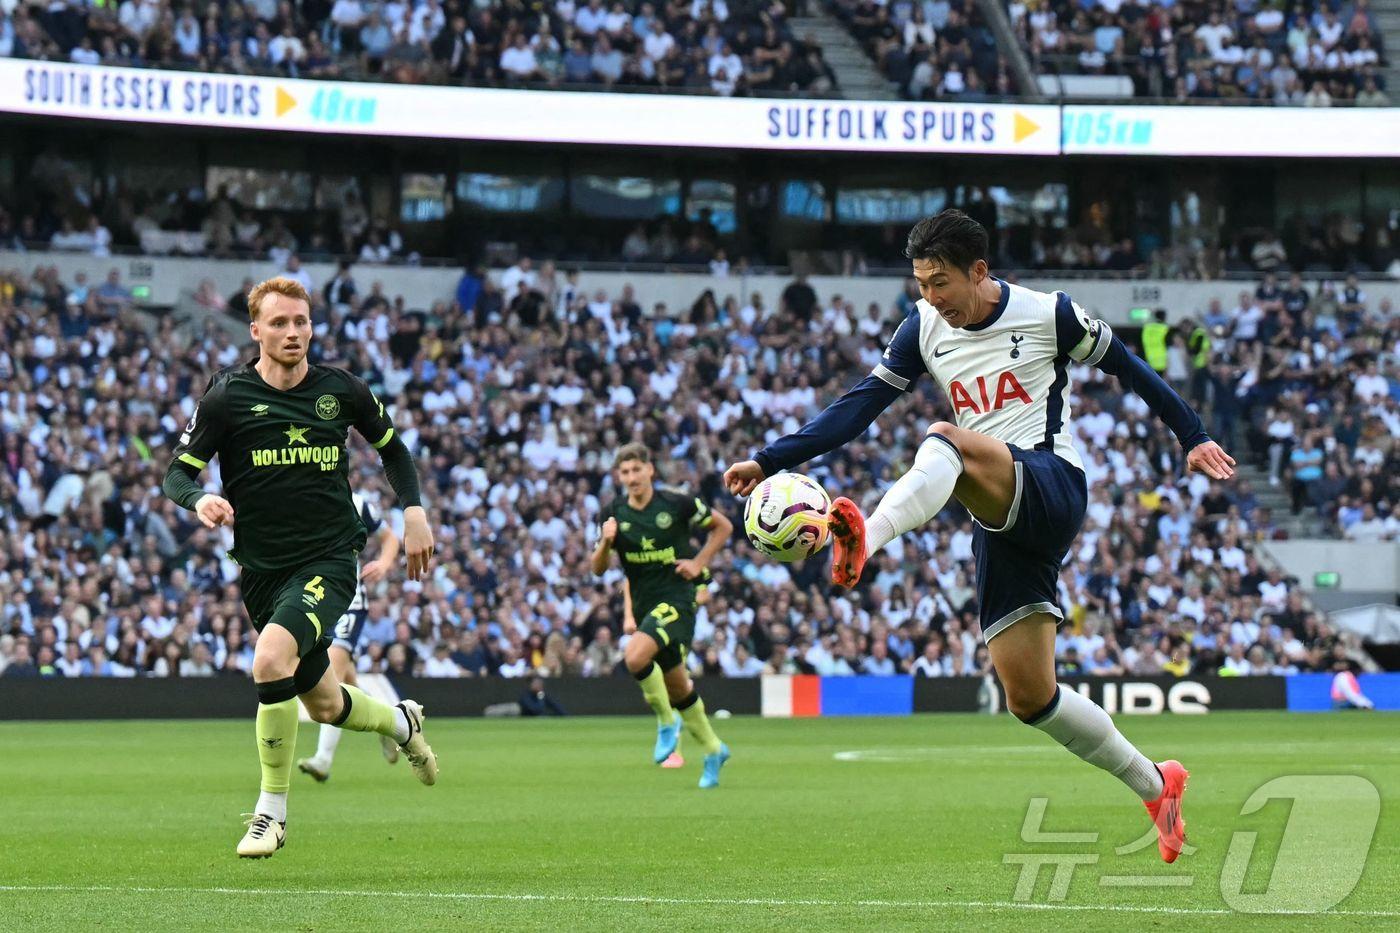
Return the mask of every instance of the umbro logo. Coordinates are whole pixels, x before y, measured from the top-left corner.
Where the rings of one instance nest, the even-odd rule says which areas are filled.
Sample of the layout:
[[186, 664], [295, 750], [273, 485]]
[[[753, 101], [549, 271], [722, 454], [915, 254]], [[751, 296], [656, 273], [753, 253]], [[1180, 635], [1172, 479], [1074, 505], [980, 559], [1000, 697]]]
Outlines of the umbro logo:
[[266, 738], [262, 740], [263, 744], [270, 749], [275, 749], [281, 747], [283, 743], [283, 739], [279, 738]]
[[250, 410], [255, 416], [260, 416], [266, 414], [269, 408], [268, 404], [259, 404], [251, 407]]
[[958, 348], [956, 347], [950, 347], [941, 351], [936, 349], [932, 354], [934, 358], [940, 358], [952, 352]]

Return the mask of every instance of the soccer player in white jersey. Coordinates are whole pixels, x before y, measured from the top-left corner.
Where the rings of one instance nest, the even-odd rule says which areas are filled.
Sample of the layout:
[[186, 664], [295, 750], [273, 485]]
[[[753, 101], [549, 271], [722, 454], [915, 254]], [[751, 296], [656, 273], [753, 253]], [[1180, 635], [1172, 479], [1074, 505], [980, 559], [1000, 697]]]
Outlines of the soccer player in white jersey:
[[[355, 656], [367, 616], [366, 584], [374, 584], [381, 580], [393, 569], [400, 547], [400, 541], [390, 524], [382, 520], [378, 510], [363, 492], [356, 492], [351, 494], [354, 506], [369, 535], [378, 537], [380, 549], [376, 558], [360, 567], [354, 597], [347, 610], [335, 626], [332, 644], [327, 650], [331, 666], [341, 684], [357, 685]], [[312, 757], [300, 759], [297, 763], [299, 770], [321, 783], [328, 780], [342, 732], [340, 727], [322, 722], [319, 734], [317, 752]], [[389, 738], [381, 736], [382, 753], [390, 765], [399, 760], [398, 745]]]
[[981, 626], [1011, 711], [1024, 722], [1052, 736], [1074, 754], [1119, 778], [1141, 797], [1158, 830], [1161, 857], [1174, 862], [1186, 840], [1180, 804], [1188, 772], [1175, 759], [1154, 764], [1121, 735], [1105, 711], [1073, 690], [1061, 690], [1055, 680], [1054, 647], [1057, 626], [1063, 619], [1056, 586], [1060, 566], [1083, 521], [1087, 500], [1086, 478], [1068, 428], [1068, 368], [1072, 362], [1092, 364], [1138, 394], [1173, 431], [1185, 450], [1186, 467], [1220, 480], [1231, 478], [1234, 461], [1208, 437], [1197, 414], [1144, 362], [1133, 355], [1102, 321], [1093, 320], [1064, 293], [1040, 293], [998, 280], [988, 272], [986, 230], [959, 210], [948, 210], [919, 222], [911, 231], [906, 249], [922, 298], [897, 330], [874, 372], [795, 433], [781, 438], [725, 472], [725, 484], [736, 495], [746, 495], [765, 477], [831, 451], [861, 435], [884, 409], [928, 372], [951, 400], [956, 421], [931, 424], [910, 471], [896, 480], [867, 521], [847, 497], [832, 502], [833, 582], [848, 588], [856, 584], [868, 557], [897, 537], [930, 521], [954, 495], [975, 518], [974, 548]]

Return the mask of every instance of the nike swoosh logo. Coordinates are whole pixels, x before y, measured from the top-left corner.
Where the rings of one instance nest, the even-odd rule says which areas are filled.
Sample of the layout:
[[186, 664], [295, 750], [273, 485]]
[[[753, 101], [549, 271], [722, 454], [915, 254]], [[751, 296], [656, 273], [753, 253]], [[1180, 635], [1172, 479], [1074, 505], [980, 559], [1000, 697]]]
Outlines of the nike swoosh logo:
[[939, 358], [952, 352], [958, 348], [956, 347], [952, 347], [941, 351], [936, 350], [932, 353], [934, 358]]

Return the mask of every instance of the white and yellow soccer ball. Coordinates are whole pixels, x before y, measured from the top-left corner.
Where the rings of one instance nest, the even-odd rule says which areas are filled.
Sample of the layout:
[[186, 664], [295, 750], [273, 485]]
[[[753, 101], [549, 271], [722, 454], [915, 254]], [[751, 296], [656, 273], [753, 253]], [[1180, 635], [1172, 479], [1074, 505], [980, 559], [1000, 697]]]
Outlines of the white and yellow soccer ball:
[[744, 525], [747, 538], [756, 549], [780, 562], [790, 562], [809, 558], [821, 551], [830, 538], [829, 517], [831, 503], [829, 497], [820, 484], [802, 474], [785, 472], [776, 474], [760, 483], [749, 496], [744, 511]]

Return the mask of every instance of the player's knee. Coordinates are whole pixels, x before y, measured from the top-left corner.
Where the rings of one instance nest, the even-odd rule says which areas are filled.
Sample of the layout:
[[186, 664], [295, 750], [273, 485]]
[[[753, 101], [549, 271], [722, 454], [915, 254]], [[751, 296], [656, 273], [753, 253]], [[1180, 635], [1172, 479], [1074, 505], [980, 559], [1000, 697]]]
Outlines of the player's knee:
[[632, 674], [640, 673], [653, 661], [654, 649], [649, 639], [634, 636], [629, 640], [624, 652], [624, 663]]
[[270, 650], [261, 650], [261, 644], [255, 651], [252, 668], [253, 681], [261, 683], [280, 680], [293, 677], [297, 670], [298, 659], [294, 653], [289, 657], [284, 657], [278, 652]]
[[1007, 709], [1023, 722], [1029, 723], [1040, 716], [1055, 695], [1053, 683], [1048, 690], [1038, 685], [1032, 686], [1004, 684]]
[[939, 421], [931, 424], [926, 431], [926, 438], [937, 435], [957, 449], [960, 454], [962, 453], [960, 439], [961, 429], [951, 422]]

